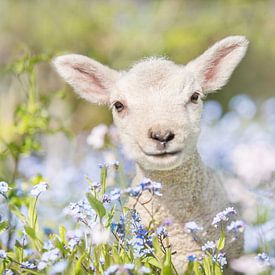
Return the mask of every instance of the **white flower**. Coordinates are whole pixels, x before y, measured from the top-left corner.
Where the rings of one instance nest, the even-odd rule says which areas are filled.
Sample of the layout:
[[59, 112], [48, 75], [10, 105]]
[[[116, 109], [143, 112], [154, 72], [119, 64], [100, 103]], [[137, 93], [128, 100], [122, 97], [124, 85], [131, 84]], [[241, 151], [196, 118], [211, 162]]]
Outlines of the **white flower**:
[[203, 229], [203, 228], [197, 225], [196, 222], [192, 221], [185, 224], [185, 229], [187, 233], [195, 233], [199, 231], [202, 231]]
[[129, 263], [125, 264], [124, 263], [124, 268], [128, 270], [133, 270], [135, 266], [133, 265], [135, 264]]
[[41, 259], [41, 261], [48, 262], [53, 262], [57, 260], [60, 256], [60, 253], [58, 249], [56, 248], [55, 248], [51, 250], [43, 253]]
[[213, 227], [214, 226], [217, 227], [219, 226], [217, 225], [223, 221], [228, 221], [230, 216], [231, 216], [236, 214], [236, 210], [232, 207], [227, 207], [225, 210], [218, 213], [217, 213], [212, 222]]
[[231, 224], [227, 226], [227, 231], [233, 231], [235, 233], [239, 233], [237, 232], [241, 233], [244, 232], [245, 225], [243, 221], [239, 220], [235, 220], [237, 221], [233, 221], [230, 223]]
[[227, 260], [224, 253], [219, 253], [217, 256], [217, 260], [221, 267], [222, 269], [223, 267], [223, 266], [227, 264]]
[[46, 240], [48, 241], [45, 241], [43, 245], [43, 249], [48, 250], [54, 249], [54, 247], [51, 241], [50, 240]]
[[7, 255], [6, 251], [2, 250], [0, 250], [0, 258], [2, 259], [6, 259], [7, 257]]
[[95, 149], [100, 149], [104, 146], [104, 142], [105, 136], [106, 135], [108, 131], [108, 127], [107, 126], [103, 124], [99, 124], [98, 126], [94, 127], [91, 131], [91, 132], [87, 138], [87, 143]]
[[76, 203], [70, 203], [69, 206], [64, 209], [66, 215], [67, 214], [71, 215], [78, 221], [80, 221], [92, 228], [94, 225], [96, 217], [96, 213], [95, 212], [91, 207], [87, 200], [85, 199], [83, 199]]
[[71, 252], [76, 246], [77, 246], [80, 241], [80, 239], [78, 238], [74, 238], [70, 240], [69, 241], [67, 247], [68, 247]]
[[5, 269], [3, 273], [3, 275], [13, 275], [14, 274], [12, 270], [8, 269]]
[[37, 268], [39, 269], [37, 270], [42, 270], [46, 268], [47, 267], [47, 263], [43, 261], [39, 262]]
[[49, 274], [65, 274], [63, 273], [66, 268], [68, 264], [67, 260], [63, 260], [61, 261], [60, 261], [54, 264], [51, 268]]
[[114, 188], [111, 192], [110, 190], [109, 197], [110, 195], [110, 200], [113, 201], [120, 199], [121, 194], [121, 190], [117, 188], [115, 190]]
[[259, 261], [265, 265], [269, 266], [270, 264], [270, 257], [265, 253], [259, 253], [256, 257]]
[[207, 241], [202, 247], [202, 251], [210, 250], [214, 250], [216, 247], [215, 243], [212, 241]]
[[21, 263], [21, 267], [27, 269], [35, 269], [36, 267], [36, 265], [28, 261], [23, 262]]
[[83, 231], [79, 229], [75, 229], [77, 230], [68, 230], [66, 234], [66, 237], [69, 239], [78, 239], [82, 238], [83, 234]]
[[33, 187], [30, 193], [32, 197], [33, 196], [35, 197], [37, 196], [41, 193], [47, 190], [49, 186], [48, 183], [44, 182], [42, 182], [38, 184]]
[[99, 260], [99, 261], [103, 266], [105, 262], [105, 259], [102, 255]]
[[115, 264], [116, 265], [111, 265], [104, 273], [104, 275], [108, 275], [113, 274], [118, 271], [119, 267], [119, 265]]
[[108, 242], [110, 235], [110, 231], [108, 229], [104, 228], [104, 226], [100, 224], [97, 224], [94, 228], [92, 234], [92, 243], [96, 245], [106, 243]]
[[7, 183], [3, 181], [1, 181], [0, 184], [0, 193], [5, 193], [3, 194], [7, 193], [9, 188]]
[[151, 272], [150, 268], [143, 266], [139, 269], [139, 272], [138, 270], [139, 274], [149, 274]]

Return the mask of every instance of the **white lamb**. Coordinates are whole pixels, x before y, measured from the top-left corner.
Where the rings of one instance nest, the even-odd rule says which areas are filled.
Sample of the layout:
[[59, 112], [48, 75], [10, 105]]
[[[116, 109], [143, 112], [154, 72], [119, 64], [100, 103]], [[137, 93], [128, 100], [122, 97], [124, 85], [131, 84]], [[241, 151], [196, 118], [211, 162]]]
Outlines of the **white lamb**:
[[[58, 72], [75, 90], [82, 97], [91, 102], [99, 104], [105, 104], [111, 107], [115, 124], [118, 128], [121, 141], [128, 156], [136, 162], [136, 176], [133, 181], [133, 185], [137, 184], [145, 177], [161, 183], [163, 196], [155, 198], [150, 202], [154, 208], [156, 221], [161, 222], [168, 218], [172, 219], [173, 223], [169, 228], [169, 238], [172, 248], [176, 252], [173, 258], [176, 267], [179, 272], [183, 272], [187, 264], [186, 255], [199, 253], [200, 248], [184, 230], [184, 223], [191, 221], [198, 221], [207, 231], [208, 240], [217, 239], [216, 230], [211, 224], [214, 215], [230, 205], [220, 179], [207, 167], [202, 162], [196, 147], [198, 136], [200, 132], [200, 123], [204, 96], [223, 87], [226, 83], [234, 70], [246, 53], [248, 42], [244, 36], [230, 36], [216, 43], [197, 58], [185, 65], [178, 65], [164, 58], [149, 58], [136, 63], [129, 71], [116, 71], [87, 57], [75, 54], [60, 56], [55, 59], [54, 63]], [[224, 248], [229, 259], [239, 257], [243, 246], [243, 240], [241, 238], [234, 243]], [[150, 219], [147, 212], [140, 206], [138, 209], [144, 222]], [[149, 201], [149, 194], [145, 193], [142, 201]]]

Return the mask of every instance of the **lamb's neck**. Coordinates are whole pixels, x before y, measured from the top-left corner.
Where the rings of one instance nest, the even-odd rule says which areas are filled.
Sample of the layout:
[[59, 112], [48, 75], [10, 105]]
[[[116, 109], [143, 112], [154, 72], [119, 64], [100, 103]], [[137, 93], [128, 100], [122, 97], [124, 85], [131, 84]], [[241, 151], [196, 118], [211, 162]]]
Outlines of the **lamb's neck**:
[[[149, 178], [154, 181], [160, 182], [162, 185], [162, 191], [163, 196], [159, 198], [159, 202], [166, 206], [163, 208], [176, 218], [180, 220], [184, 219], [188, 219], [188, 217], [198, 217], [202, 213], [210, 213], [211, 204], [214, 204], [218, 197], [216, 192], [217, 186], [215, 186], [216, 182], [214, 178], [214, 174], [204, 165], [198, 153], [194, 153], [189, 159], [180, 166], [170, 171], [151, 171], [145, 170], [140, 167], [137, 167], [137, 175], [133, 184], [137, 184], [145, 177]], [[184, 211], [179, 211], [178, 213], [174, 213], [174, 209], [184, 209]], [[214, 195], [215, 199], [213, 201], [212, 199]]]
[[204, 179], [205, 179], [207, 171], [206, 167], [203, 163], [198, 153], [196, 152], [187, 159], [183, 164], [176, 168], [171, 170], [146, 170], [141, 167], [137, 164], [137, 178], [140, 179], [145, 177], [149, 178], [154, 181], [160, 182], [164, 185], [182, 184], [186, 186], [190, 190], [191, 185], [195, 184], [195, 188], [203, 187], [205, 183]]

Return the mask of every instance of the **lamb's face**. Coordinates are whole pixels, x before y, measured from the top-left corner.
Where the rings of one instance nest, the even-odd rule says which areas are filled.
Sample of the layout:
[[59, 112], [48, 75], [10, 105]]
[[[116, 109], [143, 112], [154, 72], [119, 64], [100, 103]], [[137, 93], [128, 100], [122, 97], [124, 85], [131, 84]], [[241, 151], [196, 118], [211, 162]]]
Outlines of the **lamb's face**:
[[121, 139], [127, 153], [131, 157], [140, 165], [146, 169], [164, 170], [175, 168], [184, 162], [186, 158], [194, 152], [197, 140], [202, 109], [202, 97], [209, 92], [217, 90], [224, 86], [235, 68], [244, 56], [249, 42], [242, 36], [230, 36], [215, 44], [196, 59], [190, 62], [185, 66], [179, 66], [168, 60], [157, 58], [148, 59], [138, 63], [128, 72], [119, 72], [111, 69], [90, 58], [79, 55], [68, 55], [57, 57], [54, 62], [58, 72], [82, 97], [92, 102], [111, 106], [115, 123], [118, 127]]
[[190, 72], [183, 66], [176, 65], [170, 61], [163, 59], [148, 59], [137, 64], [128, 72], [123, 73], [111, 90], [110, 99], [114, 121], [118, 128], [121, 140], [127, 155], [133, 159], [141, 166], [146, 169], [163, 170], [175, 168], [181, 164], [188, 156], [194, 152], [199, 131], [203, 94], [202, 89], [192, 72]]

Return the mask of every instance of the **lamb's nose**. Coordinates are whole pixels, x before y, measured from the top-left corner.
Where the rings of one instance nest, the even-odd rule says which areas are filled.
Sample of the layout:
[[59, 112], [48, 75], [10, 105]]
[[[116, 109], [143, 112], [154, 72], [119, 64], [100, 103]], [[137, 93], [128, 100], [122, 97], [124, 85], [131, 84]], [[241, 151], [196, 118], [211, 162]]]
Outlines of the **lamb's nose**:
[[172, 131], [168, 130], [164, 131], [165, 132], [157, 131], [149, 130], [149, 134], [150, 138], [152, 138], [154, 140], [158, 141], [162, 143], [167, 143], [172, 140], [174, 139], [175, 135]]

